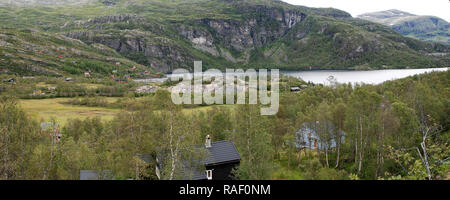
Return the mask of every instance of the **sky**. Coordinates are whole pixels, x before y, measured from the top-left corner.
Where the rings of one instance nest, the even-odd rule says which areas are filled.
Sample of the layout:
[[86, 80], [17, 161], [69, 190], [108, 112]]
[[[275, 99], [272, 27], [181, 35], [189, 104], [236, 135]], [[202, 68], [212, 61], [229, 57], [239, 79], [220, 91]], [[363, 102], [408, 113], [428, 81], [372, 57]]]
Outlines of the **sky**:
[[382, 11], [391, 9], [395, 9], [407, 12], [418, 15], [430, 15], [439, 17], [446, 20], [446, 21], [450, 22], [450, 0], [281, 0], [288, 3], [296, 5], [301, 5], [309, 7], [331, 7], [346, 11], [353, 15], [353, 17], [364, 13]]

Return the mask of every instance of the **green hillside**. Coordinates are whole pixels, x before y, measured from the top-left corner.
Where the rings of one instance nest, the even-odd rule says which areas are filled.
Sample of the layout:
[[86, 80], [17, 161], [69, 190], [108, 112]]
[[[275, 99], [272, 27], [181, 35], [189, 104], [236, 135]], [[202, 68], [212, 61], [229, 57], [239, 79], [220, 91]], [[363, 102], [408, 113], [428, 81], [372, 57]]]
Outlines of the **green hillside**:
[[77, 75], [82, 75], [86, 72], [91, 71], [91, 75], [104, 76], [113, 74], [113, 71], [118, 71], [114, 74], [122, 74], [129, 73], [128, 70], [136, 66], [135, 72], [149, 70], [143, 66], [127, 59], [108, 47], [101, 44], [92, 44], [88, 45], [80, 41], [58, 34], [51, 34], [34, 30], [24, 29], [0, 29], [0, 71], [3, 73], [12, 73], [22, 75], [45, 75], [54, 76]]
[[382, 24], [390, 27], [397, 32], [403, 35], [425, 41], [442, 43], [443, 44], [450, 45], [450, 24], [446, 21], [440, 18], [433, 16], [419, 16], [415, 15], [405, 12], [397, 10], [387, 10], [389, 11], [384, 11], [372, 13], [369, 13], [358, 16], [359, 18]]
[[[94, 61], [100, 56], [131, 60], [125, 63], [137, 62], [147, 69], [152, 69], [162, 72], [169, 72], [178, 67], [191, 69], [194, 60], [202, 60], [205, 68], [276, 68], [293, 70], [310, 69], [366, 69], [448, 67], [450, 62], [449, 47], [442, 45], [422, 42], [402, 36], [387, 27], [352, 18], [348, 13], [334, 9], [320, 9], [295, 6], [275, 0], [139, 0], [132, 1], [116, 0], [84, 1], [80, 4], [69, 1], [51, 5], [51, 1], [37, 5], [32, 2], [12, 6], [5, 4], [0, 0], [0, 10], [1, 30], [9, 32], [10, 28], [22, 30], [32, 30], [33, 35], [44, 35], [50, 38], [64, 38], [65, 43], [71, 43], [72, 39], [83, 42], [77, 45], [98, 56]], [[77, 73], [86, 69], [79, 66], [61, 65], [60, 70], [71, 73]], [[97, 71], [103, 73], [112, 70], [108, 63]], [[49, 71], [55, 69], [53, 60], [48, 60], [51, 65], [41, 67]], [[47, 61], [48, 57], [33, 53], [34, 57]], [[99, 45], [108, 50], [98, 50]], [[8, 55], [18, 56], [13, 52]], [[6, 57], [3, 52], [0, 56]], [[29, 52], [37, 52], [33, 49]]]

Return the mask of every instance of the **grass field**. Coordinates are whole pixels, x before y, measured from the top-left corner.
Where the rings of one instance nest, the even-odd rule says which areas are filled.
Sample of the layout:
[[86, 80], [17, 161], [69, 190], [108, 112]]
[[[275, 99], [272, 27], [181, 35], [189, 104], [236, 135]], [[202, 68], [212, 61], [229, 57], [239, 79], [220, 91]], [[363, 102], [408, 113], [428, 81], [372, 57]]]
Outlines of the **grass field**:
[[[68, 119], [76, 119], [74, 118], [84, 119], [88, 117], [100, 117], [104, 120], [108, 120], [112, 119], [115, 115], [121, 111], [120, 109], [116, 109], [99, 107], [76, 106], [62, 103], [69, 100], [69, 98], [56, 98], [54, 99], [25, 100], [20, 100], [21, 107], [28, 113], [39, 120], [48, 121], [53, 117], [62, 125], [66, 123]], [[109, 102], [114, 102], [116, 98], [107, 98]]]
[[[115, 115], [122, 111], [121, 109], [108, 108], [102, 107], [93, 107], [72, 105], [63, 103], [70, 100], [70, 98], [54, 98], [52, 99], [20, 100], [21, 107], [29, 114], [39, 120], [46, 121], [50, 121], [53, 117], [62, 125], [66, 124], [67, 120], [76, 118], [80, 119], [84, 119], [88, 117], [100, 117], [104, 120], [109, 120], [113, 119]], [[189, 115], [198, 112], [206, 112], [213, 108], [213, 106], [202, 106], [198, 107], [192, 108], [187, 108], [183, 110], [184, 113]], [[106, 98], [108, 103], [114, 103], [119, 98], [111, 97]], [[233, 108], [233, 105], [217, 105], [221, 107]]]

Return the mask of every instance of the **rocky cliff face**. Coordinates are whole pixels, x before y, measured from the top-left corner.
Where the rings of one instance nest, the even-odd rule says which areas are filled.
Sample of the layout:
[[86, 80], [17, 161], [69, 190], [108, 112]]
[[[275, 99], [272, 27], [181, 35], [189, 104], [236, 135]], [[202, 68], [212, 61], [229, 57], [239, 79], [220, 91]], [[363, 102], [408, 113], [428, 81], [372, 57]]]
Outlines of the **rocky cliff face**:
[[279, 12], [281, 11], [265, 8], [261, 8], [254, 11], [261, 15], [249, 18], [243, 21], [233, 20], [220, 20], [202, 19], [199, 23], [207, 26], [213, 30], [216, 34], [216, 37], [220, 37], [224, 41], [220, 44], [228, 48], [233, 48], [240, 51], [250, 48], [260, 47], [277, 39], [285, 35], [290, 29], [303, 20], [306, 16], [306, 14], [296, 11], [289, 11]]
[[193, 26], [181, 26], [178, 28], [180, 35], [193, 43], [195, 48], [215, 56], [220, 56], [232, 62], [240, 61], [248, 62], [248, 58], [238, 58], [231, 55], [228, 51], [247, 52], [259, 48], [284, 36], [292, 28], [306, 18], [307, 14], [294, 10], [280, 10], [258, 5], [257, 7], [247, 8], [240, 11], [248, 13], [256, 13], [258, 14], [246, 16], [243, 20], [219, 19], [209, 19], [207, 18], [195, 21]]
[[[248, 53], [252, 50], [259, 48], [284, 36], [292, 28], [305, 19], [307, 15], [297, 10], [284, 10], [276, 9], [265, 6], [257, 6], [253, 7], [245, 7], [239, 11], [247, 13], [243, 19], [215, 19], [205, 18], [193, 21], [186, 25], [182, 23], [174, 25], [170, 28], [174, 28], [178, 35], [189, 42], [194, 48], [205, 54], [222, 58], [230, 62], [235, 63], [241, 61], [247, 64], [249, 58]], [[104, 29], [111, 24], [123, 23], [129, 25], [146, 23], [147, 19], [134, 15], [115, 15], [113, 16], [105, 16], [78, 22], [73, 24], [73, 28], [90, 28], [94, 31], [70, 31], [64, 35], [74, 38], [82, 40], [88, 43], [100, 43], [114, 49], [118, 52], [125, 55], [138, 54], [145, 56], [148, 64], [155, 69], [162, 72], [169, 72], [176, 68], [181, 67], [189, 69], [195, 57], [174, 41], [166, 38], [166, 41], [161, 41], [164, 35], [154, 37], [154, 29], [139, 31], [122, 30], [118, 36]], [[229, 52], [243, 52], [242, 55], [234, 56]]]
[[161, 37], [159, 41], [152, 37], [148, 33], [136, 31], [122, 31], [119, 38], [112, 34], [105, 34], [93, 31], [92, 32], [78, 31], [74, 32], [66, 33], [66, 36], [79, 39], [89, 43], [99, 43], [107, 46], [113, 49], [117, 52], [127, 57], [128, 56], [138, 55], [142, 56], [147, 60], [144, 63], [158, 71], [166, 73], [178, 68], [188, 68], [188, 65], [183, 63], [193, 62], [193, 58], [188, 54], [181, 47], [169, 40], [162, 39]]

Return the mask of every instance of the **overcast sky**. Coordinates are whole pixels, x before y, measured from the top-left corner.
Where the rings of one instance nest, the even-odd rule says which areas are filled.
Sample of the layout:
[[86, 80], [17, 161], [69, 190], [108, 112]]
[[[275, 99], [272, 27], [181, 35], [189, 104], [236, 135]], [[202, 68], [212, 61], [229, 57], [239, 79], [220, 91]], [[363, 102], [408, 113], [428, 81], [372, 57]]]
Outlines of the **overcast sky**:
[[419, 15], [431, 15], [439, 17], [444, 19], [450, 22], [450, 0], [282, 0], [295, 5], [301, 5], [311, 7], [331, 7], [346, 11], [353, 15], [354, 17], [363, 13], [380, 11], [392, 9], [396, 9]]

